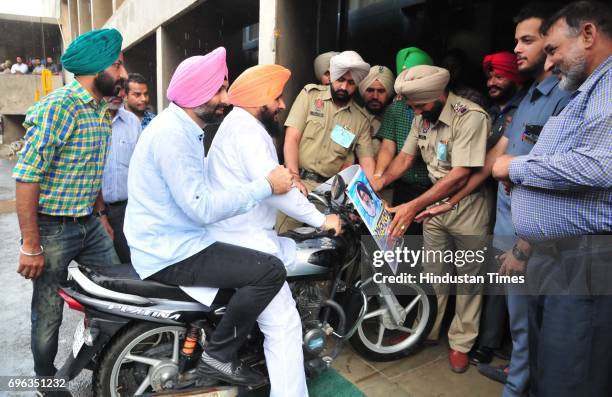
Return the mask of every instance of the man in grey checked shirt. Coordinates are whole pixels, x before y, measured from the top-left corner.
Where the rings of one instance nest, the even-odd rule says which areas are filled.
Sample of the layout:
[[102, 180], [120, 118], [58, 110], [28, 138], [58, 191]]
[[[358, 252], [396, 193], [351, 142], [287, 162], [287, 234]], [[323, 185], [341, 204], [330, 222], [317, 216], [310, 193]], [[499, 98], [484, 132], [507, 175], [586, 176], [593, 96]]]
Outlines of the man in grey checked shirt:
[[512, 183], [512, 218], [517, 235], [531, 243], [532, 250], [528, 266], [547, 270], [538, 281], [537, 304], [529, 307], [530, 366], [532, 377], [532, 393], [540, 397], [589, 396], [593, 397], [608, 396], [612, 387], [612, 303], [610, 267], [611, 247], [609, 235], [612, 231], [612, 63], [612, 13], [610, 6], [590, 1], [579, 1], [568, 5], [556, 13], [540, 30], [546, 35], [546, 66], [560, 75], [562, 88], [577, 91], [561, 113], [547, 122], [530, 154], [516, 157], [506, 155], [499, 158], [492, 169], [495, 178]]

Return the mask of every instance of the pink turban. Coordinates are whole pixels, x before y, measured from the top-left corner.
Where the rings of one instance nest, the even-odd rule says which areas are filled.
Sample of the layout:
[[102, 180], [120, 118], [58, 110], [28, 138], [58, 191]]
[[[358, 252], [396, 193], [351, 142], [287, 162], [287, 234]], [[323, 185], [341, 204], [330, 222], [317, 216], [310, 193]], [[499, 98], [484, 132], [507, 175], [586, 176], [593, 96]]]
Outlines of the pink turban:
[[218, 47], [217, 49], [203, 56], [195, 56], [187, 58], [179, 64], [173, 75], [167, 90], [167, 99], [182, 107], [191, 108], [197, 107], [206, 103], [216, 94], [228, 75], [228, 71], [226, 63], [226, 50], [222, 47]]

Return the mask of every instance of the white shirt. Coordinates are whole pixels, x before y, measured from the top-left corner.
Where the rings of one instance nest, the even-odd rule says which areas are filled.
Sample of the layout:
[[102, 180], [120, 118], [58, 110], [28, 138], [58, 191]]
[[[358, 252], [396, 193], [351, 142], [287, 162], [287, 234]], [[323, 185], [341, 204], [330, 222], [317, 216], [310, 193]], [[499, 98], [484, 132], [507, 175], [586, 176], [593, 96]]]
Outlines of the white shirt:
[[[210, 189], [221, 190], [239, 188], [263, 177], [279, 165], [277, 154], [273, 141], [264, 127], [256, 118], [243, 109], [235, 107], [221, 124], [215, 136], [208, 155], [208, 178]], [[315, 227], [321, 227], [325, 221], [325, 216], [316, 209], [296, 187], [286, 194], [270, 196], [243, 214], [214, 223], [207, 228], [216, 240], [249, 248], [278, 256], [288, 268], [294, 263], [296, 252], [295, 242], [291, 239], [279, 237], [274, 229], [278, 210], [298, 220]]]
[[111, 145], [108, 154], [103, 175], [102, 188], [103, 198], [106, 203], [112, 203], [127, 200], [128, 196], [127, 192], [128, 172], [129, 164], [141, 131], [141, 127], [140, 120], [132, 113], [125, 110], [121, 105], [112, 121], [112, 132]]
[[28, 68], [27, 64], [23, 63], [20, 64], [14, 63], [11, 68], [11, 72], [12, 74], [16, 74], [18, 72], [25, 74], [28, 72]]
[[145, 278], [169, 266], [194, 255], [216, 242], [207, 229], [210, 224], [248, 211], [259, 202], [272, 194], [270, 184], [263, 178], [227, 189], [211, 189], [205, 181], [206, 171], [202, 129], [179, 107], [172, 102], [164, 111], [154, 118], [142, 133], [131, 158], [128, 174], [128, 202], [124, 226], [124, 232], [131, 250], [132, 264], [141, 278]]

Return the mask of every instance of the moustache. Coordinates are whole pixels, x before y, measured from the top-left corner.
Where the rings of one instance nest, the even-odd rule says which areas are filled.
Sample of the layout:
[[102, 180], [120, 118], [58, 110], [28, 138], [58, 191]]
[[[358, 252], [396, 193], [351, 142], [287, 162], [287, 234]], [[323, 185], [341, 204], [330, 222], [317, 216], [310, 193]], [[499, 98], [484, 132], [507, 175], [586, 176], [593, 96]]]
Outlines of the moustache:
[[382, 102], [381, 102], [378, 100], [372, 100], [368, 102], [368, 105], [377, 104], [380, 106], [382, 106]]

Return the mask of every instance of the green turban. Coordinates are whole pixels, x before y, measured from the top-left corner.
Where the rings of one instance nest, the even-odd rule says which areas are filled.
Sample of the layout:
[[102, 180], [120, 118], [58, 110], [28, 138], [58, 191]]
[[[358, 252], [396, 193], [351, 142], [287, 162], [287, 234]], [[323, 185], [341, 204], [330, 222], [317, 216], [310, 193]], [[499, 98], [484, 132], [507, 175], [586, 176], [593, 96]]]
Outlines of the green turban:
[[396, 70], [398, 75], [405, 69], [415, 66], [420, 65], [433, 65], [433, 60], [427, 53], [420, 49], [415, 47], [408, 47], [410, 48], [405, 48], [399, 51], [396, 56]]
[[115, 29], [97, 29], [83, 34], [77, 37], [69, 46], [61, 58], [61, 62], [64, 68], [77, 76], [90, 75], [95, 75], [100, 72], [103, 71], [116, 61], [120, 53], [122, 44], [122, 35]]

